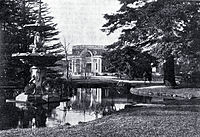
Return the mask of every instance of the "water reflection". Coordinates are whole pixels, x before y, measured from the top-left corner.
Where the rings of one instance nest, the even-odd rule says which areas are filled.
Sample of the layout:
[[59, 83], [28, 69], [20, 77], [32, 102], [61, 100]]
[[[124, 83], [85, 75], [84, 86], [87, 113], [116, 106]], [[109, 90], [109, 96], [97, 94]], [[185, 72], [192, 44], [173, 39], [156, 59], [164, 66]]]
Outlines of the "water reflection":
[[12, 104], [6, 104], [4, 103], [0, 105], [0, 130], [5, 130], [11, 128], [17, 128], [18, 124], [18, 118], [19, 110]]
[[86, 110], [74, 110], [71, 108], [66, 110], [65, 107], [66, 102], [61, 102], [59, 107], [58, 107], [52, 111], [51, 116], [47, 118], [47, 125], [48, 127], [52, 127], [58, 125], [74, 125], [85, 122], [89, 121], [94, 120], [97, 118], [103, 117], [102, 116], [102, 115], [94, 111]]
[[117, 91], [117, 89], [113, 88], [79, 88], [73, 90], [73, 94], [70, 98], [70, 101], [51, 104], [46, 104], [38, 106], [33, 106], [30, 104], [23, 105], [25, 104], [1, 103], [0, 108], [0, 130], [12, 128], [24, 128], [47, 127], [53, 127], [59, 125], [74, 125], [86, 122], [100, 118], [105, 115], [108, 115], [114, 112], [124, 108], [126, 104], [132, 102], [132, 98], [130, 96], [129, 92], [126, 92], [126, 90]]
[[51, 117], [46, 118], [48, 119], [47, 126], [64, 125], [75, 125], [79, 123], [83, 123], [86, 122], [100, 118], [105, 115], [108, 115], [114, 112], [125, 108], [125, 105], [130, 103], [133, 101], [130, 94], [128, 92], [124, 91], [120, 93], [121, 92], [116, 92], [116, 89], [108, 88], [78, 88], [73, 96], [71, 97], [69, 102], [61, 102], [59, 106], [52, 111], [51, 116]]

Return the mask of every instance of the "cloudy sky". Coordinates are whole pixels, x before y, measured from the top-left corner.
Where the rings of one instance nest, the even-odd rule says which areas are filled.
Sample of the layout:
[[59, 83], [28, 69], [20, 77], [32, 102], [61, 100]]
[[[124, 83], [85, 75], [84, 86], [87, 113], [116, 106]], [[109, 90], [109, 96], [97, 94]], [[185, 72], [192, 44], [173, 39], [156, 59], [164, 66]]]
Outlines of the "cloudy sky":
[[111, 44], [115, 41], [116, 41], [119, 35], [118, 33], [107, 36], [106, 33], [105, 33], [100, 30], [102, 26], [106, 21], [103, 17], [104, 14], [109, 13], [115, 13], [120, 7], [118, 0], [55, 0], [42, 0], [47, 3], [48, 3], [50, 8], [51, 8], [51, 13], [55, 18], [54, 22], [58, 23], [58, 28], [61, 32], [60, 37], [62, 40], [64, 36], [66, 40], [66, 41], [71, 43], [71, 45], [80, 44], [98, 44], [102, 45]]

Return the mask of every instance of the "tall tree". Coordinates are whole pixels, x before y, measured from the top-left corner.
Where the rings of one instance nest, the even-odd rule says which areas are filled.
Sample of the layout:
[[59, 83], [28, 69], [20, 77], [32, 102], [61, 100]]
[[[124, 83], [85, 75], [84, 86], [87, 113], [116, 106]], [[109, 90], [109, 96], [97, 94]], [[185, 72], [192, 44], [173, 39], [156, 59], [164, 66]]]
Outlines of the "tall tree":
[[4, 41], [10, 45], [13, 45], [7, 49], [10, 49], [12, 53], [13, 52], [27, 52], [28, 50], [28, 45], [30, 45], [32, 41], [32, 39], [29, 33], [28, 34], [28, 30], [24, 29], [24, 25], [27, 24], [33, 23], [34, 19], [35, 21], [35, 16], [29, 11], [34, 8], [34, 7], [29, 4], [23, 3], [26, 1], [15, 0], [17, 1], [6, 0], [2, 0], [1, 3], [1, 7], [0, 9], [2, 14], [0, 15], [1, 17], [2, 25], [2, 29], [4, 32], [5, 38], [4, 36]]
[[7, 0], [3, 0], [1, 1], [0, 2], [0, 16], [1, 28], [3, 35], [3, 42], [1, 45], [1, 59], [0, 63], [1, 77], [1, 84], [7, 84], [9, 80], [10, 81], [13, 81], [17, 74], [12, 72], [16, 72], [16, 68], [20, 66], [21, 63], [18, 61], [13, 61], [11, 57], [11, 54], [17, 52], [22, 51], [26, 52], [28, 48], [27, 44], [30, 44], [31, 39], [27, 32], [23, 30], [23, 25], [26, 23], [31, 21], [32, 19], [29, 12], [24, 12], [25, 10], [22, 5], [23, 5], [22, 1], [17, 0], [15, 1]]
[[[44, 43], [43, 47], [45, 51], [48, 51], [52, 53], [57, 53], [62, 52], [61, 47], [62, 49], [62, 46], [59, 41], [59, 38], [57, 37], [59, 33], [59, 32], [56, 27], [57, 27], [57, 24], [53, 22], [54, 17], [51, 16], [50, 13], [48, 6], [49, 5], [45, 3], [41, 3], [41, 22], [42, 26], [46, 26], [46, 29], [41, 32], [41, 36], [44, 37]], [[38, 15], [39, 17], [39, 14], [35, 14]]]
[[142, 52], [139, 50], [137, 50], [132, 47], [129, 46], [122, 49], [108, 51], [104, 53], [104, 61], [106, 62], [105, 66], [106, 64], [108, 71], [113, 72], [118, 72], [119, 76], [122, 74], [126, 74], [130, 79], [138, 78], [142, 78], [144, 73], [149, 72], [151, 72], [151, 65], [157, 65], [156, 58], [150, 55], [146, 52]]
[[[107, 13], [104, 17], [109, 21], [103, 26], [105, 31], [109, 34], [113, 32], [118, 29], [122, 29], [122, 32], [119, 41], [121, 41], [125, 44], [121, 45], [118, 45], [118, 48], [124, 48], [124, 46], [132, 46], [137, 49], [142, 49], [151, 48], [150, 53], [158, 57], [163, 60], [172, 61], [173, 64], [173, 60], [168, 60], [170, 56], [179, 59], [185, 58], [189, 59], [188, 56], [193, 56], [197, 57], [196, 54], [200, 51], [199, 44], [200, 30], [199, 26], [200, 20], [200, 14], [199, 12], [200, 6], [198, 1], [191, 1], [169, 0], [119, 0], [122, 6], [116, 14], [108, 15]], [[165, 79], [172, 85], [175, 85], [175, 80], [174, 75], [172, 72], [169, 77], [173, 77], [169, 79]], [[168, 70], [173, 71], [175, 70], [169, 69], [165, 69]]]
[[[38, 14], [39, 0], [1, 0], [0, 3], [0, 16], [1, 28], [3, 32], [4, 36], [4, 42], [1, 46], [1, 55], [0, 55], [2, 59], [0, 60], [1, 68], [0, 67], [1, 73], [1, 77], [7, 77], [10, 79], [10, 76], [8, 77], [8, 74], [12, 74], [16, 79], [21, 79], [18, 77], [24, 77], [24, 79], [28, 79], [27, 75], [29, 75], [29, 66], [26, 66], [17, 61], [13, 60], [11, 57], [12, 53], [20, 52], [24, 53], [25, 52], [30, 52], [30, 50], [29, 46], [33, 43], [34, 39], [35, 31], [24, 26], [28, 24], [35, 24], [38, 20], [39, 15]], [[41, 49], [41, 51], [56, 53], [60, 52], [58, 48], [62, 46], [57, 42], [52, 42], [57, 40], [59, 39], [54, 37], [59, 33], [56, 28], [56, 24], [52, 21], [53, 17], [51, 16], [45, 3], [42, 3], [41, 9], [42, 19], [41, 19], [43, 23], [46, 27], [46, 29], [42, 31], [42, 36], [46, 37], [45, 38], [45, 41], [44, 48]], [[5, 80], [6, 84], [8, 80]], [[12, 72], [17, 72], [15, 73], [10, 73]]]
[[67, 44], [65, 37], [63, 37], [63, 45], [62, 43], [63, 47], [62, 45], [65, 55], [65, 64], [67, 65], [63, 65], [66, 69], [66, 77], [68, 80], [70, 76], [69, 75], [69, 62], [68, 55], [70, 43], [68, 42]]
[[[36, 35], [37, 32], [39, 32], [39, 34], [42, 39], [41, 44], [42, 42], [42, 44], [38, 50], [38, 52], [43, 52], [51, 54], [57, 54], [63, 52], [63, 45], [59, 42], [59, 38], [57, 37], [59, 33], [59, 32], [56, 27], [57, 27], [57, 24], [52, 20], [55, 18], [50, 15], [50, 8], [48, 8], [48, 4], [44, 3], [40, 0], [35, 0], [34, 4], [37, 5], [37, 8], [33, 8], [30, 12], [32, 12], [36, 19], [34, 23], [37, 26], [42, 26], [35, 29], [30, 27], [30, 28], [29, 32], [33, 34], [34, 35]], [[63, 76], [62, 70], [64, 69], [61, 67], [59, 67], [63, 65], [61, 62], [59, 62], [55, 64], [55, 67], [53, 63], [52, 66], [47, 68], [47, 77], [51, 79], [59, 78]]]

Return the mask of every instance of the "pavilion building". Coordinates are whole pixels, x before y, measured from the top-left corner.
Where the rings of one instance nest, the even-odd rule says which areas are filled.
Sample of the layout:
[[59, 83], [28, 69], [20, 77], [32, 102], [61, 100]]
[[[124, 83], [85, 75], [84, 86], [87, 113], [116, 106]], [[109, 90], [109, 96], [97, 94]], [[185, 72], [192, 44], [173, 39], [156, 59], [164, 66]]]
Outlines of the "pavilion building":
[[71, 73], [71, 75], [85, 75], [83, 74], [92, 75], [97, 75], [102, 73], [103, 66], [102, 65], [102, 55], [105, 50], [105, 46], [101, 45], [74, 45], [72, 48], [72, 55], [71, 53], [68, 57], [69, 61], [69, 70]]

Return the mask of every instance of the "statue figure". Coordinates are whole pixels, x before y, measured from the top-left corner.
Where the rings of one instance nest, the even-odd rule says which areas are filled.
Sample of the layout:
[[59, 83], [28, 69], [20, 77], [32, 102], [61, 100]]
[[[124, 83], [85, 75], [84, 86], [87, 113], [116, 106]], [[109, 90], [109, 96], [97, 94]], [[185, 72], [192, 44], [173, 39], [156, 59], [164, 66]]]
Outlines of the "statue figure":
[[36, 51], [40, 49], [44, 43], [44, 41], [40, 35], [39, 31], [38, 33], [37, 31], [34, 37], [34, 43], [31, 47], [32, 49], [32, 53], [36, 53]]
[[35, 53], [35, 52], [38, 48], [40, 44], [40, 33], [38, 32], [37, 31], [34, 37], [34, 46], [32, 52]]
[[41, 33], [42, 27], [45, 27], [43, 26], [41, 26], [38, 22], [37, 20], [35, 24], [32, 24], [24, 25], [24, 27], [29, 27], [33, 29], [33, 31], [34, 29], [36, 33], [34, 34], [34, 38], [33, 43], [34, 44], [30, 45], [30, 49], [32, 50], [32, 53], [36, 53], [42, 46], [44, 43], [44, 39], [41, 35]]

